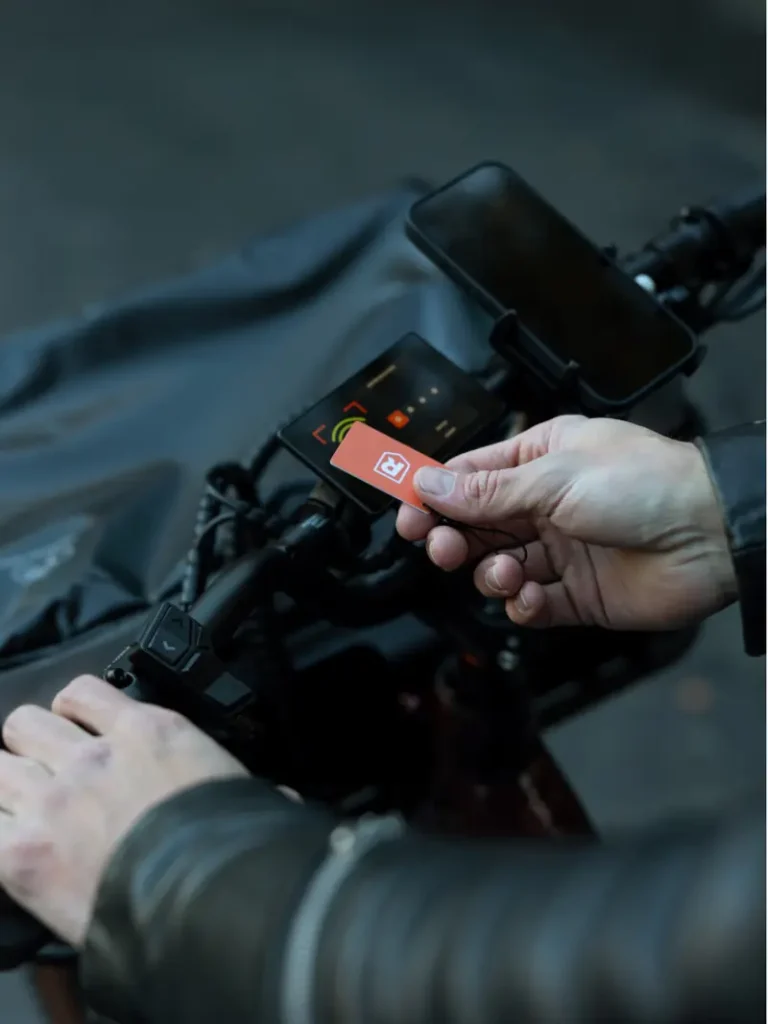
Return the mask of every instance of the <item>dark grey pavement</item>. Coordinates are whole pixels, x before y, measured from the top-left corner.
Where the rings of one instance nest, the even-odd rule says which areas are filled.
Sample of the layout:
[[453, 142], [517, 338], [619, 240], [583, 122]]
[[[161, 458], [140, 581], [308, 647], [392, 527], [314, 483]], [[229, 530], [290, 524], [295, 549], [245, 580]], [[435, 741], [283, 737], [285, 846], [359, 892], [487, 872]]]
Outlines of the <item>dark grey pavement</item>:
[[[213, 258], [262, 230], [388, 185], [409, 174], [442, 179], [484, 157], [496, 157], [515, 166], [597, 239], [633, 246], [661, 227], [682, 203], [700, 200], [764, 174], [764, 6], [751, 0], [616, 4], [599, 0], [522, 2], [394, 0], [384, 4], [311, 0], [260, 3], [243, 0], [135, 0], [130, 4], [4, 0], [0, 17], [0, 331], [47, 319]], [[552, 740], [604, 828], [636, 828], [662, 818], [732, 804], [765, 783], [764, 664], [741, 654], [738, 615], [733, 610], [712, 621], [687, 661], [562, 729]], [[765, 322], [763, 316], [713, 336], [711, 355], [691, 388], [716, 426], [765, 414]], [[17, 980], [0, 979], [1, 1024], [26, 1024], [34, 1019]]]

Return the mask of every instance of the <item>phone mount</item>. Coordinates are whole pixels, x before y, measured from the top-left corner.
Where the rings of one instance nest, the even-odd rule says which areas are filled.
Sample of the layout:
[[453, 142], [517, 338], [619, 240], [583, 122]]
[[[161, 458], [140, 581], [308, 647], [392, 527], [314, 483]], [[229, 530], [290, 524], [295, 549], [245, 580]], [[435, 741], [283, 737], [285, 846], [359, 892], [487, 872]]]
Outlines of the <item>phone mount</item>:
[[491, 347], [506, 361], [527, 376], [532, 375], [538, 385], [537, 391], [546, 393], [548, 400], [561, 410], [580, 407], [579, 388], [580, 365], [576, 362], [560, 363], [541, 345], [539, 366], [527, 353], [533, 340], [522, 326], [516, 310], [507, 310], [494, 322], [489, 339]]
[[689, 376], [698, 368], [707, 349], [698, 339], [690, 359], [672, 375], [665, 374], [647, 383], [642, 392], [618, 402], [604, 398], [586, 384], [580, 364], [574, 360], [565, 361], [558, 359], [550, 349], [531, 334], [520, 321], [517, 311], [509, 309], [502, 313], [494, 322], [489, 338], [490, 345], [502, 358], [516, 368], [526, 378], [526, 390], [555, 413], [580, 412], [588, 415], [621, 417], [637, 404], [681, 374]]

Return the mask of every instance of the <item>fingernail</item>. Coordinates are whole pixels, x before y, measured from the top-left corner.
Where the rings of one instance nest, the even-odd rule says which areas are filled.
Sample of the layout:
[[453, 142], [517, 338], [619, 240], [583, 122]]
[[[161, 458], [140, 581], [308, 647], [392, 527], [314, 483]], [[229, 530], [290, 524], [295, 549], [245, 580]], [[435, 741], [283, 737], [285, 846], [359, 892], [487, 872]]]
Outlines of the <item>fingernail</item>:
[[497, 571], [497, 562], [495, 559], [489, 567], [486, 573], [485, 580], [488, 587], [502, 594], [503, 589], [500, 583]]
[[455, 486], [456, 474], [448, 470], [432, 467], [423, 467], [416, 472], [415, 482], [419, 490], [424, 494], [440, 497], [446, 497], [451, 494]]
[[528, 611], [530, 607], [528, 600], [526, 599], [524, 587], [518, 593], [515, 598], [515, 603], [519, 610], [524, 613]]

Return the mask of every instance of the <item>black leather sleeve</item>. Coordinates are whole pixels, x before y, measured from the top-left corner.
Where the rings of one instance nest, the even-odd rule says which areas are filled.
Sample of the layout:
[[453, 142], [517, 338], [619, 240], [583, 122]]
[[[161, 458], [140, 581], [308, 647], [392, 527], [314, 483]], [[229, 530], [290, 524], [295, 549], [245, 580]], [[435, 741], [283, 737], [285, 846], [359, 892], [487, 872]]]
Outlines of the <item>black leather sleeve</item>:
[[720, 501], [728, 536], [736, 575], [742, 617], [745, 651], [752, 656], [765, 655], [766, 640], [766, 425], [763, 421], [733, 427], [711, 435], [698, 442]]
[[119, 1024], [237, 1024], [261, 1021], [254, 1009], [274, 1001], [285, 931], [312, 875], [324, 858], [331, 820], [324, 812], [296, 805], [258, 780], [245, 778], [210, 783], [182, 793], [148, 813], [120, 846], [103, 881], [81, 961], [81, 979], [89, 1006]]
[[[288, 803], [257, 782], [246, 779], [208, 784], [177, 797], [149, 813], [122, 844], [102, 884], [83, 959], [83, 983], [93, 1007], [122, 1024], [363, 1024], [666, 1024], [744, 1024], [765, 1020], [765, 862], [764, 815], [608, 847], [446, 841], [408, 835], [382, 841], [352, 863], [315, 920], [315, 944], [308, 943], [312, 929], [290, 928], [316, 897], [334, 823], [322, 812]], [[299, 1018], [285, 1014], [285, 966], [298, 956], [310, 964], [310, 1015]]]

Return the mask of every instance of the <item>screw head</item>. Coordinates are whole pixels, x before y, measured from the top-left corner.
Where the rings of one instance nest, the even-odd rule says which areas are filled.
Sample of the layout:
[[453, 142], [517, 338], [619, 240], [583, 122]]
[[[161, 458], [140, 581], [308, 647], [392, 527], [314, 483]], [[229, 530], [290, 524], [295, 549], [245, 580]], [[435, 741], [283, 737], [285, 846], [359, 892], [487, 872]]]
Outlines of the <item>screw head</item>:
[[126, 688], [135, 681], [135, 677], [132, 673], [121, 668], [117, 667], [108, 669], [104, 677], [106, 681], [119, 688]]

